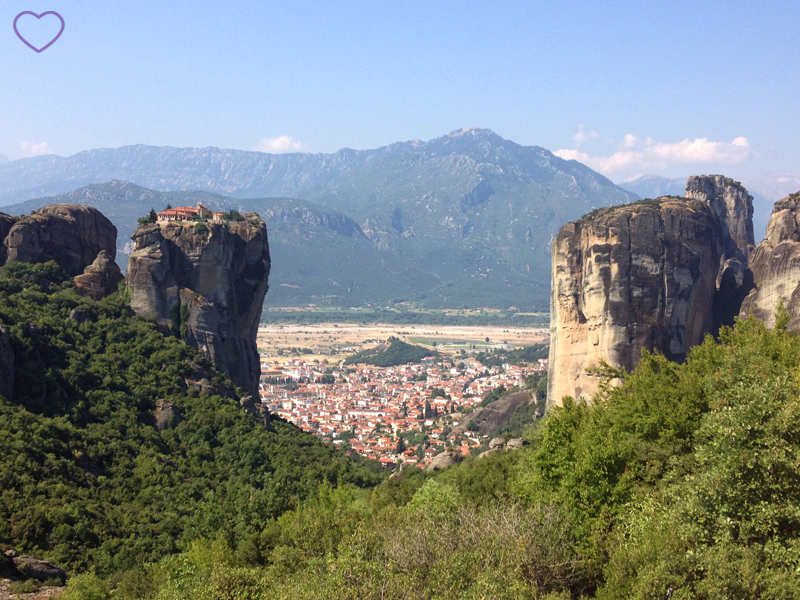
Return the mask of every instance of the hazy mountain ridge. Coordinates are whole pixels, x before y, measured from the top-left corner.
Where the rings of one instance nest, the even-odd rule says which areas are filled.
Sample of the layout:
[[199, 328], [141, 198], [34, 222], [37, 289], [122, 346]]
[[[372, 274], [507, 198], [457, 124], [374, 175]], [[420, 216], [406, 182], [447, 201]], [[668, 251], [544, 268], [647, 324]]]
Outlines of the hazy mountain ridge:
[[473, 128], [454, 132], [427, 142], [416, 141], [400, 142], [372, 150], [356, 150], [345, 148], [330, 154], [291, 153], [279, 154], [216, 148], [180, 148], [133, 145], [112, 149], [95, 149], [81, 152], [69, 157], [49, 155], [10, 161], [0, 168], [0, 205], [44, 195], [65, 193], [79, 186], [116, 179], [128, 181], [157, 190], [201, 190], [238, 197], [313, 197], [307, 192], [325, 185], [336, 177], [370, 163], [378, 163], [393, 156], [404, 155], [434, 159], [456, 154], [471, 158], [475, 163], [488, 165], [511, 161], [531, 161], [527, 168], [506, 164], [509, 174], [535, 176], [552, 171], [551, 163], [559, 169], [600, 178], [605, 185], [614, 186], [611, 182], [580, 163], [562, 160], [543, 148], [532, 146], [522, 146], [504, 139], [489, 130]]
[[385, 301], [387, 291], [401, 286], [405, 294], [419, 292], [437, 283], [428, 274], [407, 264], [393, 254], [376, 249], [353, 220], [335, 210], [306, 201], [284, 198], [239, 200], [205, 192], [159, 192], [121, 181], [112, 181], [107, 183], [90, 185], [61, 196], [43, 198], [2, 208], [13, 215], [26, 214], [48, 204], [70, 203], [94, 206], [110, 218], [118, 230], [118, 260], [124, 271], [132, 246], [130, 238], [136, 228], [138, 218], [146, 215], [150, 208], [161, 210], [167, 205], [193, 205], [200, 201], [213, 210], [257, 211], [267, 224], [273, 264], [271, 279], [272, 283], [265, 305], [279, 306], [312, 303], [326, 304], [338, 299], [346, 305], [353, 299], [356, 303]]
[[[39, 190], [70, 186], [89, 180], [123, 179], [155, 189], [128, 193], [121, 182], [116, 190], [103, 190], [119, 197], [109, 206], [101, 206], [94, 187], [73, 192], [63, 202], [94, 203], [118, 225], [121, 240], [131, 235], [138, 216], [174, 197], [187, 204], [200, 200], [213, 209], [251, 210], [264, 216], [273, 239], [291, 249], [285, 256], [295, 270], [287, 272], [287, 286], [311, 289], [291, 300], [344, 306], [404, 299], [432, 307], [492, 307], [546, 310], [549, 303], [550, 241], [562, 224], [596, 208], [629, 202], [638, 198], [579, 162], [562, 160], [541, 147], [517, 145], [486, 129], [465, 129], [428, 141], [399, 142], [382, 148], [363, 151], [344, 149], [332, 154], [269, 154], [217, 149], [183, 149], [130, 146], [114, 150], [90, 150], [65, 159], [49, 156], [0, 165], [0, 199], [17, 196], [37, 185]], [[309, 272], [309, 263], [319, 272], [311, 281], [297, 281], [295, 274]], [[25, 212], [46, 202], [38, 201], [6, 208]], [[281, 285], [278, 248], [274, 290]], [[268, 296], [267, 302], [290, 302], [279, 293]], [[246, 197], [281, 197], [285, 200], [252, 201]], [[158, 192], [178, 188], [181, 192]]]

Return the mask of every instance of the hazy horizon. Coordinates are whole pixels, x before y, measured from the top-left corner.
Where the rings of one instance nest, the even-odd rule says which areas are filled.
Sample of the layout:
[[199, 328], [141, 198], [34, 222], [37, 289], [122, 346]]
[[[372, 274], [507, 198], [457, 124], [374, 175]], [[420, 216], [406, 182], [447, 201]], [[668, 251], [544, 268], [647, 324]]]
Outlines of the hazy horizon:
[[[525, 2], [348, 3], [345, 7], [323, 2], [280, 3], [139, 2], [13, 0], [0, 8], [2, 62], [0, 73], [9, 84], [0, 91], [0, 153], [11, 159], [53, 153], [66, 157], [87, 149], [142, 144], [162, 146], [327, 153], [343, 148], [370, 149], [405, 140], [428, 140], [466, 126], [482, 127], [523, 145], [545, 147], [563, 158], [574, 158], [618, 182], [643, 173], [675, 178], [689, 172], [725, 172], [737, 177], [773, 171], [798, 173], [800, 162], [793, 143], [796, 130], [797, 41], [792, 28], [800, 14], [797, 3], [691, 2], [640, 4], [633, 1], [590, 4], [570, 2], [535, 7]], [[33, 52], [15, 36], [10, 24], [21, 11], [58, 11], [66, 21], [62, 38], [42, 53]]]

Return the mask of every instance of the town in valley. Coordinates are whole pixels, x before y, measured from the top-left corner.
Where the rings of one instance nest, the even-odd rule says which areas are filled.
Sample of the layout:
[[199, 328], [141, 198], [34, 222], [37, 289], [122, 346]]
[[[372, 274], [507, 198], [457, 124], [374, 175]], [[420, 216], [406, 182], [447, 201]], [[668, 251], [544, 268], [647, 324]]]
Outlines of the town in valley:
[[[543, 329], [516, 330], [496, 329], [481, 337], [467, 328], [387, 326], [356, 327], [339, 324], [321, 324], [314, 326], [271, 326], [260, 331], [261, 367], [260, 395], [262, 404], [269, 412], [290, 422], [328, 443], [379, 462], [389, 469], [414, 467], [423, 468], [446, 449], [453, 449], [465, 457], [486, 451], [489, 435], [469, 421], [469, 415], [507, 390], [526, 389], [530, 375], [543, 375], [547, 369], [547, 357], [522, 365], [503, 362], [487, 367], [475, 357], [496, 351], [511, 351], [524, 345], [547, 341], [547, 331]], [[394, 334], [412, 341], [423, 340], [431, 352], [418, 361], [389, 367], [381, 367], [365, 364], [345, 364], [345, 358], [360, 350], [377, 346]]]

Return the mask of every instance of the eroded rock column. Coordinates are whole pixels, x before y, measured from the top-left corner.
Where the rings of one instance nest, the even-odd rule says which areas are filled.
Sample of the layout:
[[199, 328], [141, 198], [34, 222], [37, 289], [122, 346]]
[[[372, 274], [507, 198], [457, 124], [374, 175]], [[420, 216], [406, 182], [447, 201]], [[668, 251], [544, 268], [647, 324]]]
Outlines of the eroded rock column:
[[752, 273], [754, 286], [742, 304], [740, 315], [744, 319], [751, 314], [772, 328], [775, 323], [775, 312], [782, 298], [791, 317], [789, 328], [795, 331], [800, 330], [800, 191], [776, 202], [769, 221], [765, 239], [757, 245], [749, 260], [749, 266]]
[[671, 359], [682, 360], [692, 345], [699, 344], [712, 325], [712, 304], [723, 246], [719, 221], [709, 204], [701, 200], [667, 197], [596, 211], [562, 227], [552, 244], [551, 341], [548, 377], [548, 405], [560, 404], [563, 396], [591, 398], [599, 388], [599, 377], [586, 372], [602, 360], [613, 366], [632, 369], [640, 358], [642, 349], [658, 350]]
[[132, 237], [134, 248], [129, 261], [126, 283], [132, 294], [131, 306], [138, 315], [155, 318], [162, 326], [178, 328], [183, 339], [198, 350], [229, 376], [235, 384], [257, 398], [260, 366], [256, 343], [256, 337], [271, 266], [266, 226], [255, 213], [246, 213], [243, 220], [204, 224], [205, 228], [197, 228], [194, 223], [176, 222], [162, 222], [139, 227]]

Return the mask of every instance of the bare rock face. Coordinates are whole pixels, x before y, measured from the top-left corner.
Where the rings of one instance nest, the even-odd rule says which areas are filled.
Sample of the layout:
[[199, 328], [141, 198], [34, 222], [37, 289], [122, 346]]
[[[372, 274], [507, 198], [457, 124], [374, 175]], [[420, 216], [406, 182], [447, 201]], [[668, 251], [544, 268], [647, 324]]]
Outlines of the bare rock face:
[[710, 175], [708, 176], [692, 176], [687, 180], [686, 197], [706, 202], [714, 211], [720, 222], [723, 238], [723, 261], [734, 259], [745, 265], [755, 246], [752, 218], [753, 214], [753, 198], [740, 183], [721, 175]]
[[563, 396], [591, 398], [599, 387], [599, 378], [585, 371], [603, 360], [615, 367], [633, 368], [641, 356], [642, 349], [659, 350], [670, 359], [679, 360], [712, 329], [711, 309], [723, 247], [720, 222], [710, 205], [702, 200], [666, 197], [597, 211], [562, 227], [552, 244], [551, 336], [548, 380], [548, 405], [561, 404]]
[[53, 579], [60, 579], [62, 582], [66, 580], [68, 575], [66, 571], [60, 567], [52, 563], [24, 555], [12, 557], [13, 562], [18, 572], [22, 577], [36, 579], [42, 581]]
[[0, 325], [0, 396], [2, 396], [7, 400], [12, 400], [15, 380], [15, 358], [13, 350], [10, 343], [9, 328], [4, 325]]
[[451, 467], [461, 461], [463, 457], [460, 452], [449, 449], [439, 454], [430, 462], [426, 468], [426, 470], [433, 471], [437, 471]]
[[15, 222], [12, 217], [4, 213], [0, 213], [0, 265], [5, 264], [7, 256], [7, 250], [3, 242], [4, 241]]
[[769, 221], [765, 239], [759, 243], [750, 257], [749, 266], [752, 273], [754, 287], [747, 296], [742, 304], [740, 316], [744, 319], [751, 314], [772, 328], [775, 324], [775, 311], [782, 298], [791, 317], [789, 328], [793, 330], [800, 330], [800, 191], [776, 202]]
[[528, 445], [528, 442], [522, 438], [512, 438], [506, 442], [505, 446], [505, 450], [510, 451], [518, 450], [523, 448], [524, 446]]
[[206, 231], [196, 231], [194, 223], [164, 222], [138, 227], [133, 236], [133, 250], [128, 265], [126, 283], [132, 294], [131, 307], [138, 314], [156, 319], [163, 327], [179, 327], [183, 338], [231, 377], [232, 381], [257, 399], [260, 367], [256, 344], [256, 337], [271, 264], [265, 224], [255, 213], [246, 213], [242, 222], [206, 223]]
[[90, 297], [95, 300], [99, 300], [117, 290], [119, 284], [123, 279], [120, 269], [113, 258], [109, 256], [105, 250], [101, 250], [92, 264], [87, 267], [82, 274], [73, 278], [78, 293]]
[[182, 419], [179, 411], [174, 403], [163, 400], [159, 400], [154, 415], [154, 423], [157, 430], [162, 431], [170, 427], [178, 426]]
[[506, 441], [504, 438], [495, 438], [490, 441], [488, 450], [478, 455], [478, 458], [482, 458], [494, 453], [502, 451], [513, 451], [522, 449], [524, 446], [528, 445], [528, 442], [522, 438], [513, 438]]
[[743, 300], [752, 287], [752, 275], [748, 269], [748, 261], [754, 249], [754, 239], [752, 219], [753, 213], [753, 198], [740, 183], [721, 175], [690, 176], [686, 186], [686, 197], [704, 201], [709, 204], [717, 216], [721, 227], [723, 239], [723, 252], [717, 277], [717, 292], [714, 299], [712, 331], [716, 332], [721, 325], [732, 326], [740, 311]]
[[43, 207], [30, 216], [21, 217], [11, 228], [4, 241], [8, 262], [40, 263], [54, 260], [69, 274], [74, 277], [83, 273], [86, 268], [93, 263], [101, 251], [105, 251], [107, 256], [113, 261], [116, 254], [116, 241], [117, 231], [114, 225], [95, 208], [81, 205], [58, 204]]

